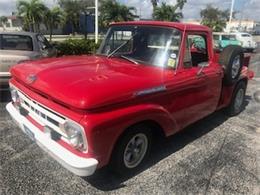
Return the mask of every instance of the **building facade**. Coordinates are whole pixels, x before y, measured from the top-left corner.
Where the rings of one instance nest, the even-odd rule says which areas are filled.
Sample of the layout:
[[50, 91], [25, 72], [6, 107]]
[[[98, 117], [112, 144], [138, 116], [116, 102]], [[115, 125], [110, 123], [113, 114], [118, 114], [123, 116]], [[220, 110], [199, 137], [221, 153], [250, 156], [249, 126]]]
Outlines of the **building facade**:
[[10, 16], [5, 17], [7, 18], [7, 21], [5, 22], [0, 22], [0, 31], [21, 31], [22, 29], [22, 19], [14, 15]]

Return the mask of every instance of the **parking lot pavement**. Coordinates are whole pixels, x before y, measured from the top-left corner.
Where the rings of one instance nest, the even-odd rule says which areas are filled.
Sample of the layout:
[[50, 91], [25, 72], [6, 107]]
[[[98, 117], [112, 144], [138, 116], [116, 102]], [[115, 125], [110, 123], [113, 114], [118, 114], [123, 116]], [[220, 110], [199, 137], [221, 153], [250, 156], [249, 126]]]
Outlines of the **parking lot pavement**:
[[63, 168], [43, 151], [17, 128], [5, 111], [6, 102], [10, 100], [8, 93], [1, 93], [0, 118], [0, 194], [245, 194], [256, 195], [260, 194], [260, 168], [259, 164], [260, 160], [260, 104], [253, 98], [253, 94], [260, 88], [260, 52], [254, 54], [251, 63], [251, 68], [256, 71], [257, 77], [249, 83], [247, 92], [245, 109], [240, 115], [232, 118], [228, 118], [221, 112], [217, 112], [189, 127], [182, 132], [167, 139], [157, 144], [154, 148], [147, 166], [137, 174], [124, 178], [120, 178], [112, 173], [104, 169], [97, 171], [93, 176], [85, 178], [78, 177], [72, 174]]

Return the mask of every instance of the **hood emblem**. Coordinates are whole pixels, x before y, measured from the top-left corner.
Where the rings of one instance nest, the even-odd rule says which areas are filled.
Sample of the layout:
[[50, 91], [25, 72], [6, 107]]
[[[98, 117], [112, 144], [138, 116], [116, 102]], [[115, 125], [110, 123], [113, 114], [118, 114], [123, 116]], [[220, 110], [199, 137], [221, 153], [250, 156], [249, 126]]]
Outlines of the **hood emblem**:
[[30, 75], [26, 78], [26, 82], [29, 84], [31, 84], [37, 80], [37, 76], [35, 75]]

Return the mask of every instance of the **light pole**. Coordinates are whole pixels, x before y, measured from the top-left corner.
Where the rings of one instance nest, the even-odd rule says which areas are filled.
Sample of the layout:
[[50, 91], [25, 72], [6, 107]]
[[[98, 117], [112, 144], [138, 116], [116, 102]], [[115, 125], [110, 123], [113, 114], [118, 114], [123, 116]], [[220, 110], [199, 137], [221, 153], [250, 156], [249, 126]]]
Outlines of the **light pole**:
[[98, 43], [98, 0], [95, 0], [95, 43]]
[[229, 24], [229, 31], [230, 33], [231, 24], [233, 13], [233, 11], [235, 0], [232, 0], [230, 11]]

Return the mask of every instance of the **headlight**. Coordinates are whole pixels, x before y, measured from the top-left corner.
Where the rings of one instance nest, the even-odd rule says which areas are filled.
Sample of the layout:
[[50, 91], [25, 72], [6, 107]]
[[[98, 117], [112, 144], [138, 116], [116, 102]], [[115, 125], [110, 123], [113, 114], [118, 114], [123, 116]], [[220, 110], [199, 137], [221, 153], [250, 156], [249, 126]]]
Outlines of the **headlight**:
[[16, 107], [20, 107], [20, 98], [17, 90], [12, 86], [10, 86], [10, 90], [11, 96], [13, 102]]
[[74, 122], [70, 121], [66, 121], [63, 126], [63, 129], [66, 134], [67, 134], [69, 142], [70, 142], [71, 146], [72, 146], [76, 149], [80, 150], [81, 151], [87, 151], [87, 144], [85, 135], [84, 130], [82, 127]]

